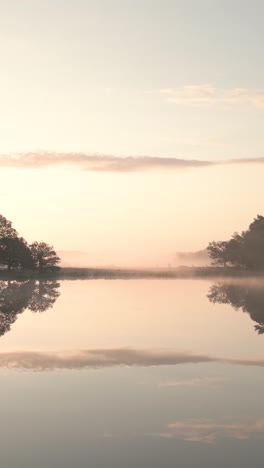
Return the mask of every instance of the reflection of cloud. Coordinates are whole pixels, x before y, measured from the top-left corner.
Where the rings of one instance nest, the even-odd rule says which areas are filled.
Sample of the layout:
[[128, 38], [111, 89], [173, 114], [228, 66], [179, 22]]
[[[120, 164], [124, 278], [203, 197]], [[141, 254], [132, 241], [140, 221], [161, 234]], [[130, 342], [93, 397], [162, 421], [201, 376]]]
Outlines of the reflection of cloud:
[[75, 166], [84, 171], [103, 172], [111, 172], [124, 173], [155, 170], [179, 170], [191, 168], [199, 168], [211, 166], [216, 166], [226, 164], [264, 164], [264, 158], [233, 159], [220, 161], [196, 160], [181, 159], [172, 157], [134, 156], [124, 157], [120, 157], [113, 155], [104, 155], [83, 153], [30, 152], [32, 153], [21, 153], [4, 155], [0, 155], [0, 167], [31, 169], [36, 169], [62, 165], [68, 165]]
[[147, 350], [141, 349], [121, 348], [115, 349], [88, 349], [73, 351], [41, 352], [29, 351], [5, 352], [0, 354], [0, 367], [17, 369], [40, 370], [68, 369], [97, 368], [114, 367], [118, 366], [141, 367], [187, 364], [194, 364], [210, 362], [219, 362], [237, 365], [258, 366], [264, 367], [264, 359], [255, 359], [251, 360], [227, 358], [219, 358], [207, 355], [197, 354], [160, 349], [151, 349]]
[[227, 104], [231, 105], [236, 104], [248, 104], [257, 107], [264, 108], [264, 91], [259, 91], [251, 90], [247, 88], [239, 88], [219, 89], [209, 84], [204, 84], [202, 85], [192, 85], [175, 88], [166, 88], [156, 91], [160, 94], [169, 102], [184, 105], [197, 105], [220, 104]]
[[218, 377], [203, 377], [201, 378], [195, 378], [187, 380], [181, 380], [170, 382], [163, 382], [159, 384], [159, 387], [197, 387], [195, 386], [202, 387], [208, 387], [212, 386], [214, 387], [218, 384], [223, 382], [227, 380], [226, 379]]
[[255, 366], [264, 367], [264, 359], [241, 359], [230, 358], [228, 359], [222, 360], [230, 364], [234, 364], [246, 366]]
[[0, 353], [0, 367], [44, 370], [63, 369], [99, 368], [103, 367], [126, 366], [132, 367], [137, 366], [150, 366], [173, 365], [189, 363], [198, 363], [211, 361], [212, 359], [205, 355], [196, 355], [185, 353], [161, 350], [143, 350], [124, 348], [116, 349], [102, 349], [80, 350], [72, 352], [56, 352], [52, 353], [44, 352], [29, 352], [25, 351], [19, 352]]
[[224, 438], [243, 439], [247, 439], [253, 437], [264, 437], [264, 418], [251, 423], [217, 423], [210, 420], [197, 420], [185, 421], [178, 421], [168, 425], [167, 430], [159, 435], [164, 438], [179, 439], [187, 441], [198, 442], [213, 443], [218, 439]]

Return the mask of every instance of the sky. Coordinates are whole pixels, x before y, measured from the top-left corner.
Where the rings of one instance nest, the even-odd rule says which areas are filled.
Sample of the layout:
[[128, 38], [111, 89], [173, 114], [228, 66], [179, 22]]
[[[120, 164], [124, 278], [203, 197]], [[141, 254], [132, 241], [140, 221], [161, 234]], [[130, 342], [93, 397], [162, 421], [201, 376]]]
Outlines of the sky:
[[264, 3], [259, 0], [99, 0], [11, 0], [7, 2], [0, 0], [0, 48], [1, 64], [0, 87], [0, 129], [1, 213], [13, 222], [20, 234], [30, 241], [44, 239], [60, 251], [85, 251], [91, 265], [162, 266], [172, 262], [175, 252], [201, 250], [212, 240], [229, 238], [233, 232], [244, 230], [258, 213], [262, 214], [264, 193], [263, 172], [264, 67], [262, 57]]

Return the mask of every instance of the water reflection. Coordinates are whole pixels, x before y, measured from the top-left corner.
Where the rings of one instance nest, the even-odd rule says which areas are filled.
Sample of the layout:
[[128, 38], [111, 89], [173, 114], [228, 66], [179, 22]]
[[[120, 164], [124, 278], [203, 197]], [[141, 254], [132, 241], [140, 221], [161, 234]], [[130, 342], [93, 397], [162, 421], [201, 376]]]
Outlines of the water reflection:
[[30, 281], [21, 282], [13, 281], [15, 282], [0, 281], [0, 336], [2, 336], [10, 330], [12, 325], [17, 319], [18, 315], [27, 309], [31, 310], [33, 312], [43, 312], [53, 307], [53, 306], [60, 294], [59, 291], [60, 283], [53, 281], [42, 281], [28, 280]]
[[229, 304], [236, 310], [241, 310], [249, 314], [250, 318], [256, 323], [255, 328], [258, 334], [264, 334], [264, 288], [262, 283], [262, 285], [257, 282], [246, 282], [223, 281], [215, 284], [211, 287], [207, 296], [211, 303]]
[[231, 439], [244, 440], [254, 437], [263, 437], [264, 431], [264, 418], [260, 418], [252, 422], [231, 422], [224, 421], [218, 422], [208, 419], [207, 420], [201, 419], [186, 421], [177, 421], [168, 425], [166, 432], [160, 433], [160, 436], [166, 438], [171, 438], [184, 440], [190, 442], [214, 443], [219, 439], [227, 438]]
[[[190, 468], [261, 468], [264, 434], [264, 415], [262, 409], [264, 377], [263, 343], [241, 312], [233, 313], [229, 306], [218, 306], [224, 313], [212, 314], [213, 305], [206, 299], [211, 281], [138, 281], [61, 281], [61, 297], [54, 306], [59, 293], [59, 284], [47, 282], [0, 283], [0, 325], [6, 320], [13, 330], [1, 340], [0, 361], [1, 388], [0, 392], [1, 424], [1, 466], [11, 468], [77, 467], [97, 466], [101, 468], [172, 468], [176, 466]], [[212, 303], [217, 297], [230, 298], [226, 292], [228, 284], [233, 292], [232, 299], [234, 304], [247, 304], [249, 292], [259, 294], [262, 288], [250, 282], [228, 281], [211, 289]], [[37, 316], [30, 312], [49, 309], [54, 305], [52, 311]], [[10, 450], [10, 440], [16, 440], [16, 450]], [[11, 318], [18, 321], [12, 328]], [[23, 318], [17, 315], [27, 309]], [[233, 297], [235, 291], [239, 291], [235, 301]]]
[[[219, 357], [212, 355], [200, 354], [194, 354], [170, 349], [170, 350], [127, 348], [112, 348], [96, 349], [91, 349], [62, 350], [49, 352], [37, 351], [14, 351], [0, 352], [0, 368], [5, 367], [15, 369], [46, 371], [66, 369], [71, 370], [112, 368], [117, 367], [121, 368], [158, 367], [173, 367], [186, 365], [217, 364], [228, 364], [236, 366], [259, 367], [264, 367], [264, 358], [235, 358], [231, 356]], [[212, 379], [207, 377], [203, 379], [199, 377], [198, 381], [195, 379], [191, 381], [182, 380], [163, 385], [160, 387], [170, 387], [185, 386], [189, 383], [193, 386], [198, 383], [219, 382], [218, 377]]]

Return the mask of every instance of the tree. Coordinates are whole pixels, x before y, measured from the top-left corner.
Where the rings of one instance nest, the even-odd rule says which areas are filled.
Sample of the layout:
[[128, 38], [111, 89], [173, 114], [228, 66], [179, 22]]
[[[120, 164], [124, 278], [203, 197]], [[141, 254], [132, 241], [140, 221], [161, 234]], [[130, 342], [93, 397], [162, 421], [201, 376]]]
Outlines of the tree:
[[18, 236], [18, 234], [16, 230], [12, 227], [12, 222], [8, 220], [2, 215], [0, 215], [0, 239], [5, 238], [14, 238]]
[[246, 254], [247, 267], [253, 269], [260, 269], [264, 268], [264, 217], [258, 214], [254, 221], [250, 225], [248, 230], [244, 234], [244, 246]]
[[242, 232], [241, 234], [235, 233], [229, 241], [210, 242], [207, 248], [208, 252], [213, 264], [226, 266], [227, 264], [241, 268], [252, 269], [264, 269], [264, 216], [258, 215], [249, 226], [248, 230]]
[[207, 248], [207, 250], [212, 261], [214, 265], [219, 265], [225, 267], [228, 261], [228, 249], [227, 251], [228, 246], [228, 242], [224, 241], [220, 241], [218, 242], [212, 241], [214, 242], [210, 242]]
[[51, 270], [56, 271], [58, 268], [58, 264], [60, 260], [53, 248], [44, 242], [34, 242], [30, 247], [23, 237], [19, 237], [17, 231], [12, 227], [12, 222], [8, 220], [2, 215], [0, 215], [0, 265], [6, 265], [9, 271], [11, 268], [36, 269], [40, 272], [44, 270]]
[[40, 242], [34, 241], [30, 246], [31, 253], [34, 263], [34, 267], [41, 272], [45, 270], [51, 270], [56, 271], [59, 267], [57, 266], [60, 261], [60, 259], [57, 255], [53, 247], [44, 242]]
[[233, 265], [233, 266], [246, 268], [248, 264], [247, 257], [247, 255], [245, 247], [245, 236], [244, 238], [245, 233], [243, 231], [242, 234], [234, 233], [231, 239], [228, 241], [227, 246], [227, 256], [229, 264]]
[[26, 242], [23, 238], [15, 237], [5, 237], [0, 240], [0, 263], [7, 266], [9, 271], [12, 268], [16, 268], [18, 267], [31, 269], [34, 266], [30, 248]]
[[30, 250], [28, 245], [22, 237], [18, 237], [18, 232], [12, 227], [12, 222], [8, 220], [2, 215], [0, 215], [0, 264], [8, 266], [8, 270], [14, 267], [32, 268], [33, 264]]

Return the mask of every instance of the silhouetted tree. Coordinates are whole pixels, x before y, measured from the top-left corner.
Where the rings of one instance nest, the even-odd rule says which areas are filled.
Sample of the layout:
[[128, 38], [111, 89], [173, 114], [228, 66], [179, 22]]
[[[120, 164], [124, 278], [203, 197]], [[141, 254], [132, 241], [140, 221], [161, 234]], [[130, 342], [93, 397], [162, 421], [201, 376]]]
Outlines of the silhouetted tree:
[[31, 252], [35, 267], [37, 269], [41, 272], [44, 270], [51, 270], [56, 271], [58, 268], [58, 263], [60, 262], [60, 258], [57, 255], [53, 247], [44, 242], [35, 242], [30, 245]]
[[12, 222], [8, 220], [2, 215], [0, 215], [0, 265], [8, 266], [7, 267], [9, 271], [11, 268], [38, 269], [40, 273], [44, 270], [51, 270], [56, 271], [58, 268], [58, 264], [60, 260], [53, 248], [44, 242], [35, 242], [29, 246], [23, 237], [19, 237], [17, 231], [12, 227]]
[[250, 225], [248, 230], [244, 234], [244, 241], [246, 256], [247, 267], [249, 268], [260, 269], [264, 267], [264, 217], [259, 215], [258, 215]]
[[211, 259], [213, 264], [215, 265], [219, 265], [225, 267], [228, 261], [228, 252], [227, 248], [228, 246], [228, 242], [224, 241], [218, 241], [220, 242], [213, 241], [211, 242], [210, 242], [207, 248], [207, 250]]
[[23, 238], [15, 237], [5, 237], [0, 240], [0, 263], [7, 266], [9, 271], [12, 268], [18, 268], [16, 267], [26, 268], [30, 269], [34, 267], [34, 264], [30, 248], [26, 242]]
[[18, 236], [18, 234], [16, 230], [12, 227], [12, 222], [8, 220], [2, 215], [0, 215], [0, 240], [3, 238], [14, 238]]
[[208, 252], [213, 264], [225, 266], [228, 265], [249, 269], [264, 269], [264, 216], [258, 215], [250, 225], [248, 231], [243, 231], [241, 234], [235, 233], [229, 241], [210, 242], [207, 248]]
[[10, 331], [11, 326], [17, 319], [18, 315], [27, 309], [36, 312], [43, 312], [52, 307], [59, 296], [59, 289], [60, 285], [58, 282], [48, 281], [36, 281], [31, 280], [24, 282], [18, 282], [14, 281], [12, 282], [0, 281], [0, 336], [4, 335], [6, 332]]
[[219, 282], [213, 285], [210, 289], [207, 297], [212, 303], [229, 304], [236, 310], [242, 309], [241, 310], [249, 314], [252, 320], [259, 324], [254, 326], [259, 335], [264, 333], [264, 287], [255, 282], [249, 283], [229, 281], [222, 281], [224, 282]]
[[247, 266], [247, 256], [245, 248], [245, 243], [244, 232], [240, 233], [242, 234], [234, 233], [232, 237], [227, 243], [227, 253], [228, 263], [234, 266], [239, 267], [246, 268]]

